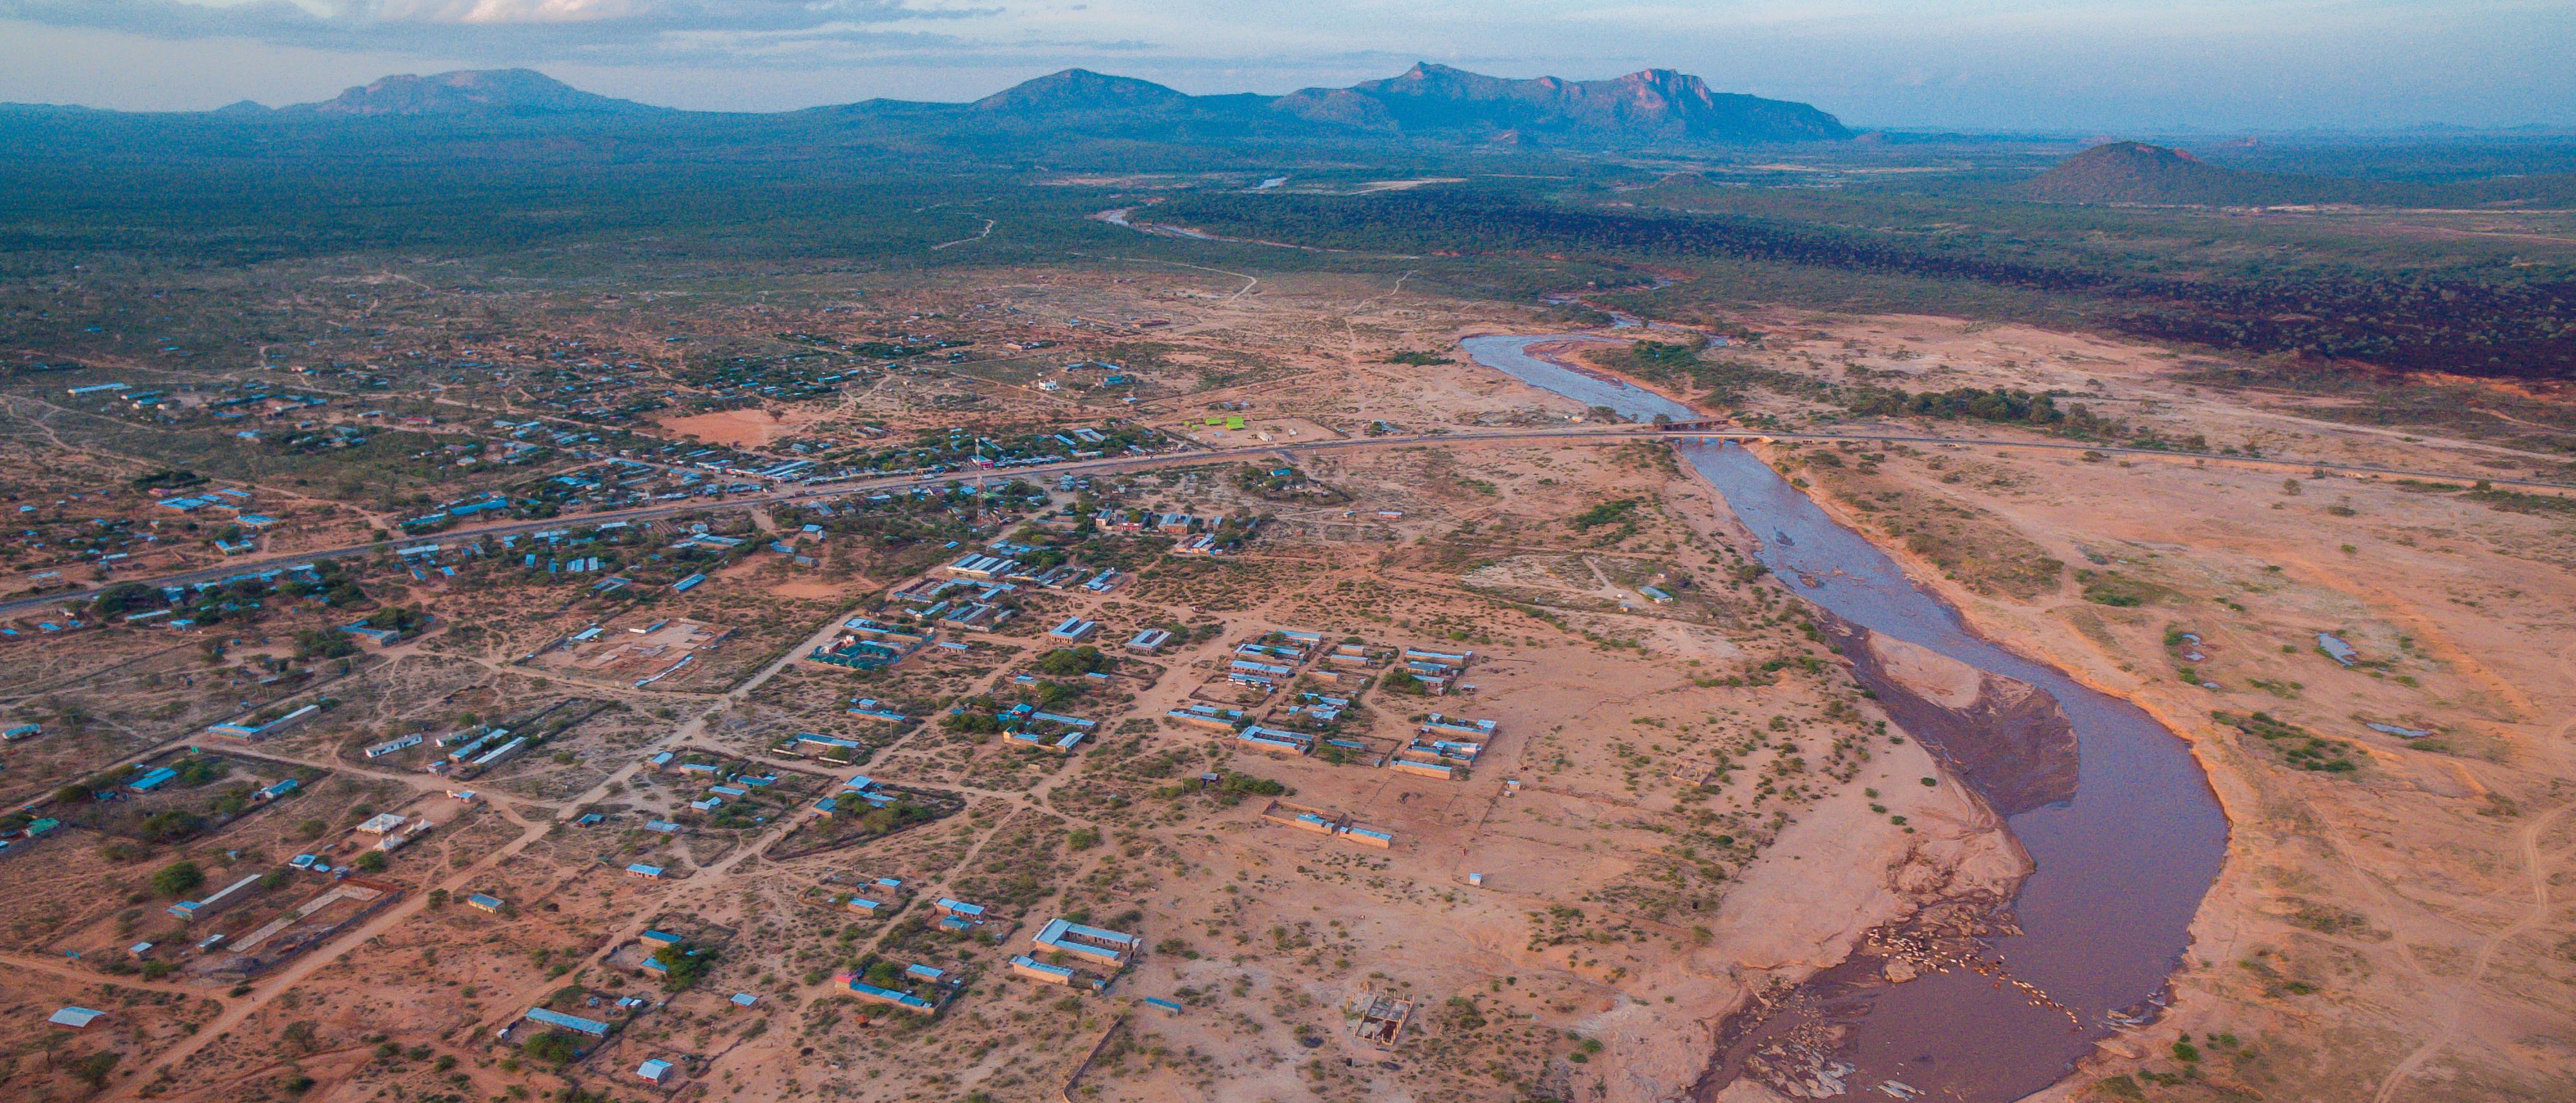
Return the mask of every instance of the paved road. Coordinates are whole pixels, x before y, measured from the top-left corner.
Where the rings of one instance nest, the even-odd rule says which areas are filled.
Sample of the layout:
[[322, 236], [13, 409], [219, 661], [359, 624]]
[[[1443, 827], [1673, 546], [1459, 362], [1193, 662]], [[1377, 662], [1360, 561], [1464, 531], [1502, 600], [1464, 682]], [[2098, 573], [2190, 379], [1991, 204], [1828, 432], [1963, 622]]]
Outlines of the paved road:
[[[240, 560], [161, 576], [118, 579], [108, 585], [138, 582], [159, 586], [206, 582], [273, 567], [365, 555], [425, 542], [455, 542], [623, 520], [634, 521], [720, 509], [755, 508], [917, 486], [942, 486], [1022, 475], [1098, 474], [1170, 466], [1245, 461], [1282, 455], [1412, 446], [1628, 437], [1904, 444], [2071, 451], [2299, 470], [2318, 469], [2348, 474], [2469, 482], [2485, 479], [2495, 486], [2563, 493], [2576, 492], [2569, 484], [2371, 465], [2056, 442], [1884, 433], [1807, 433], [1728, 428], [1669, 432], [1650, 426], [1628, 424], [1535, 429], [1487, 429], [1445, 433], [1275, 442], [1252, 446], [1103, 458], [987, 472], [964, 470], [927, 477], [897, 476], [790, 487], [720, 499], [700, 499], [569, 516], [453, 528], [434, 534]], [[104, 585], [83, 590], [53, 592], [0, 601], [1, 616], [94, 597], [108, 587]]]

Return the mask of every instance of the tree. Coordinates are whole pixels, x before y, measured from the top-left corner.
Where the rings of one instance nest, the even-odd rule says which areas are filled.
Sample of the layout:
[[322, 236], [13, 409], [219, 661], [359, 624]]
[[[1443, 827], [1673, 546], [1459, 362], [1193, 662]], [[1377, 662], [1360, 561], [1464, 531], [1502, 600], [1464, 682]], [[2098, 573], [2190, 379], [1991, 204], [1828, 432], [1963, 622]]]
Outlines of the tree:
[[204, 875], [198, 866], [191, 861], [181, 860], [167, 865], [154, 873], [150, 883], [155, 891], [165, 896], [178, 898], [198, 887], [204, 882]]
[[121, 1059], [121, 1054], [113, 1051], [103, 1051], [82, 1058], [70, 1067], [75, 1078], [95, 1089], [103, 1089], [110, 1074]]
[[147, 838], [156, 842], [174, 842], [188, 838], [200, 832], [204, 826], [203, 818], [195, 814], [177, 810], [166, 810], [147, 817], [141, 824], [141, 829]]
[[530, 1039], [522, 1046], [522, 1051], [533, 1058], [555, 1064], [567, 1064], [578, 1056], [578, 1051], [571, 1035], [559, 1030], [549, 1030]]
[[679, 944], [664, 946], [653, 955], [653, 960], [664, 967], [666, 989], [674, 992], [683, 991], [695, 985], [714, 963], [715, 952], [684, 942]]
[[370, 850], [357, 857], [353, 864], [355, 868], [362, 872], [371, 874], [381, 872], [387, 867], [387, 859], [382, 851]]

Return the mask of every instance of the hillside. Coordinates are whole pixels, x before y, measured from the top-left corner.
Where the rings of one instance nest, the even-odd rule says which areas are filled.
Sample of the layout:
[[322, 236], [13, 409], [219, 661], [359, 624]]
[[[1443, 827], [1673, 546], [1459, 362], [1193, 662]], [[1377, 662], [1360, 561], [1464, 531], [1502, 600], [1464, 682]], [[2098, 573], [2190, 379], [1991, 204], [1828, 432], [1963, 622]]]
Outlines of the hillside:
[[334, 99], [273, 110], [241, 103], [207, 115], [228, 118], [655, 117], [751, 132], [784, 122], [831, 120], [893, 143], [1017, 141], [1078, 137], [1152, 141], [1256, 140], [1293, 143], [1380, 142], [1409, 137], [1433, 144], [1511, 139], [1563, 147], [1614, 147], [1839, 140], [1852, 135], [1835, 117], [1807, 104], [1713, 91], [1700, 78], [1668, 70], [1649, 70], [1609, 80], [1507, 79], [1421, 63], [1401, 75], [1338, 89], [1309, 89], [1277, 97], [1249, 93], [1192, 95], [1150, 81], [1072, 68], [1026, 81], [967, 104], [877, 100], [766, 115], [732, 115], [659, 108], [582, 91], [529, 69], [458, 71], [427, 76], [399, 75], [349, 89]]
[[2206, 205], [2239, 205], [2298, 201], [2301, 181], [2211, 165], [2182, 150], [2122, 140], [2085, 149], [2024, 186], [2025, 197], [2046, 202]]
[[1560, 135], [1617, 142], [1767, 142], [1847, 139], [1853, 135], [1837, 118], [1806, 104], [1711, 91], [1702, 78], [1665, 69], [1646, 70], [1607, 80], [1569, 81], [1553, 77], [1519, 80], [1487, 76], [1445, 66], [1420, 63], [1399, 76], [1338, 89], [1307, 89], [1273, 101], [1275, 109], [1317, 122], [1411, 133], [1474, 132]]
[[1138, 111], [1163, 111], [1184, 105], [1192, 97], [1162, 85], [1139, 79], [1103, 74], [1077, 67], [1027, 81], [971, 103], [970, 110], [985, 113], [1044, 113]]
[[[425, 76], [406, 74], [385, 77], [370, 84], [350, 88], [334, 99], [280, 109], [281, 113], [338, 116], [543, 115], [601, 115], [662, 113], [665, 109], [579, 90], [532, 69], [464, 70]], [[259, 114], [258, 105], [243, 102], [221, 110], [234, 114]]]

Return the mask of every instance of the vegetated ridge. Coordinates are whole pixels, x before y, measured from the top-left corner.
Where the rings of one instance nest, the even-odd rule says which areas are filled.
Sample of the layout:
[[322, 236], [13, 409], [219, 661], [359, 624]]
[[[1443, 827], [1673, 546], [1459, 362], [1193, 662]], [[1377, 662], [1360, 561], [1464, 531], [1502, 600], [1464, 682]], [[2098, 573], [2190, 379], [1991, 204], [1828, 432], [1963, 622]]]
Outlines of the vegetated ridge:
[[2046, 202], [2193, 205], [2246, 205], [2317, 200], [2323, 193], [2351, 189], [2350, 182], [2278, 177], [2210, 164], [2185, 151], [2134, 141], [2117, 141], [2091, 147], [2070, 157], [2023, 187], [2026, 197]]
[[[655, 113], [670, 110], [579, 90], [536, 71], [517, 69], [455, 71], [428, 76], [405, 74], [388, 76], [366, 85], [352, 87], [330, 100], [282, 108], [280, 113], [331, 116], [427, 116], [461, 114], [528, 115], [594, 115]], [[218, 110], [227, 115], [258, 115], [256, 104], [237, 103]]]
[[1712, 91], [1701, 78], [1667, 69], [1648, 69], [1609, 80], [1569, 81], [1554, 77], [1519, 80], [1486, 76], [1446, 66], [1419, 63], [1398, 77], [1365, 82], [1343, 89], [1308, 89], [1270, 101], [1271, 108], [1317, 122], [1387, 131], [1476, 131], [1495, 135], [1566, 134], [1648, 140], [1781, 141], [1840, 140], [1854, 136], [1838, 119], [1808, 104]]
[[2434, 182], [2351, 176], [2315, 176], [2258, 172], [2211, 163], [2182, 150], [2134, 141], [2117, 141], [2089, 147], [2019, 187], [2017, 197], [2051, 203], [2175, 206], [2247, 206], [2325, 204], [2397, 206], [2561, 205], [2576, 199], [2576, 175], [2565, 173], [2514, 173], [2479, 179]]
[[[1620, 146], [1837, 141], [1854, 136], [1837, 118], [1811, 105], [1712, 90], [1700, 77], [1656, 68], [1606, 80], [1509, 79], [1424, 63], [1395, 77], [1334, 89], [1312, 88], [1277, 97], [1256, 94], [1192, 95], [1149, 81], [1074, 68], [1039, 77], [967, 104], [876, 100], [783, 113], [977, 131], [1010, 131], [1040, 126], [1152, 139], [1224, 136], [1384, 138], [1397, 135], [1430, 139]], [[509, 69], [394, 76], [348, 90], [331, 100], [268, 111], [239, 103], [213, 113], [229, 118], [296, 116], [563, 116], [707, 114], [656, 107], [581, 91], [530, 69]]]

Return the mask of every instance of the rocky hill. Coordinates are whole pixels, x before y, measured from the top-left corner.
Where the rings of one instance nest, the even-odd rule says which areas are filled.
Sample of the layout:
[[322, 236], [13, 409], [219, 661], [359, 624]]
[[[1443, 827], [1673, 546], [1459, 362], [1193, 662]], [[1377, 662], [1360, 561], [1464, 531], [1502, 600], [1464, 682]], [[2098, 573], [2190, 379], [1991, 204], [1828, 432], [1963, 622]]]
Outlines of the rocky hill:
[[[669, 110], [579, 90], [532, 69], [464, 70], [425, 76], [406, 74], [385, 77], [367, 85], [351, 87], [334, 99], [280, 109], [284, 113], [334, 116], [547, 115], [607, 115], [657, 113]], [[223, 110], [241, 114], [244, 104], [237, 104]]]

